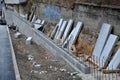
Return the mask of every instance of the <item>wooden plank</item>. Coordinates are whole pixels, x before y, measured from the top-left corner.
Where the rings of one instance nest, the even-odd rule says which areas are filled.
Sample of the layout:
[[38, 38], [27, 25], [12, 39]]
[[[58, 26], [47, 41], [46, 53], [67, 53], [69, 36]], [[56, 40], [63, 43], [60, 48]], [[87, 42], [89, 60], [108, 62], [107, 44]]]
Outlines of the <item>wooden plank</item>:
[[107, 67], [108, 61], [110, 61], [110, 60], [112, 53], [113, 48], [115, 45], [115, 44], [118, 40], [118, 36], [111, 34], [108, 39], [106, 44], [100, 57], [100, 59], [99, 63], [98, 63], [100, 67]]

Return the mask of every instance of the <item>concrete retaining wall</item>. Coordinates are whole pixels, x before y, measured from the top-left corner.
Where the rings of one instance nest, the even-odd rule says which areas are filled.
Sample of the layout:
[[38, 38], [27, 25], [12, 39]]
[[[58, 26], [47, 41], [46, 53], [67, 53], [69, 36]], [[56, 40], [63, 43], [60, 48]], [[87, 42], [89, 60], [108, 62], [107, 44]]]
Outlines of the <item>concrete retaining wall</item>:
[[[80, 62], [73, 57], [73, 56], [69, 54], [65, 51], [54, 44], [52, 40], [46, 36], [46, 35], [39, 31], [34, 29], [35, 28], [32, 28], [33, 25], [29, 22], [22, 18], [17, 14], [13, 12], [12, 14], [13, 20], [14, 25], [18, 27], [19, 27], [20, 32], [21, 32], [27, 36], [29, 36], [33, 37], [33, 41], [37, 43], [38, 45], [42, 45], [47, 49], [53, 53], [54, 55], [62, 57], [65, 61], [67, 61], [72, 67], [73, 65], [73, 69], [74, 68], [80, 71], [80, 72], [83, 71], [81, 72], [88, 74], [86, 73], [90, 73], [89, 67], [85, 65], [81, 62]], [[6, 11], [6, 14], [9, 14], [9, 11]], [[10, 17], [6, 17], [6, 20], [8, 21], [7, 19]]]

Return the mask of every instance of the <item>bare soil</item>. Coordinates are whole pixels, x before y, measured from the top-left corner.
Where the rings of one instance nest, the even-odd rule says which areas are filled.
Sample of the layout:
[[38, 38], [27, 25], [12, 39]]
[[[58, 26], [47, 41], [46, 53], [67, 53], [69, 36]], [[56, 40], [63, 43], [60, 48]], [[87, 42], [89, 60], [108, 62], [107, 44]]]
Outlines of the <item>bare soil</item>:
[[50, 51], [46, 50], [41, 44], [40, 46], [36, 45], [33, 41], [31, 45], [26, 45], [25, 42], [26, 37], [23, 35], [22, 35], [17, 39], [14, 38], [14, 34], [16, 34], [12, 31], [10, 31], [11, 33], [12, 40], [15, 53], [18, 66], [21, 78], [21, 80], [82, 80], [79, 76], [75, 74], [71, 74], [71, 73], [76, 72], [72, 67], [65, 62], [62, 58], [54, 56]]

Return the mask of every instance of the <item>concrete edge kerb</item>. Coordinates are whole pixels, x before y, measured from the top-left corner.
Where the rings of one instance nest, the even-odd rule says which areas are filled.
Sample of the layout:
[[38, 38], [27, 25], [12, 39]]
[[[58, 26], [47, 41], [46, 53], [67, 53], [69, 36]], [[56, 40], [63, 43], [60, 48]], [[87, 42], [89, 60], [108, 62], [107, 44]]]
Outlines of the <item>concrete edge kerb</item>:
[[9, 26], [6, 26], [7, 28], [8, 35], [10, 44], [11, 52], [12, 53], [12, 57], [14, 68], [16, 80], [21, 80], [18, 68], [15, 55], [13, 47], [11, 38], [10, 33], [8, 27]]

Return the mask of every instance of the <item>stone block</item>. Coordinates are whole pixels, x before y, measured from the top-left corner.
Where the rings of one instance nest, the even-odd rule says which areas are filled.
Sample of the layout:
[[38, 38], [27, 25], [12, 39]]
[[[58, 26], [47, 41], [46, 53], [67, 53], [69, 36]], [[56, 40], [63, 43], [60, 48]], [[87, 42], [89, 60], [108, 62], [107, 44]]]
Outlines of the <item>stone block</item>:
[[15, 38], [19, 38], [21, 35], [21, 33], [20, 32], [16, 32], [14, 35]]
[[32, 37], [28, 37], [26, 40], [26, 45], [30, 45], [32, 41]]

